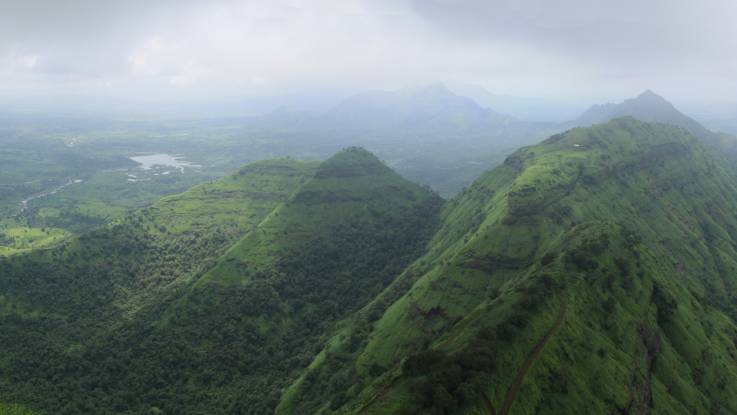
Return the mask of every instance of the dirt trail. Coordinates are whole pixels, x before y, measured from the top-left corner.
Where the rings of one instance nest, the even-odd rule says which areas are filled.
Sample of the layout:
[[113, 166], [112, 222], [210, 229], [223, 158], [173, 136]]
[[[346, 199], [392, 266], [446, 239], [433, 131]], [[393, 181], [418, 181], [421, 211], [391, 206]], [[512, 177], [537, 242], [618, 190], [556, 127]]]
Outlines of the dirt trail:
[[[529, 353], [527, 357], [518, 371], [514, 379], [507, 392], [503, 405], [497, 415], [508, 415], [526, 374], [545, 347], [548, 342], [558, 330], [564, 320], [566, 309], [565, 304], [562, 304], [559, 309], [558, 317], [552, 326]], [[495, 415], [493, 408], [488, 404], [487, 410], [490, 408], [489, 414]]]
[[372, 404], [377, 401], [381, 401], [388, 393], [394, 385], [396, 378], [387, 385], [383, 387], [381, 391], [372, 397], [367, 403], [363, 405], [358, 413], [360, 415], [365, 414]]
[[484, 405], [489, 415], [496, 415], [495, 409], [494, 408], [490, 400], [486, 394], [482, 394], [483, 399], [484, 401]]

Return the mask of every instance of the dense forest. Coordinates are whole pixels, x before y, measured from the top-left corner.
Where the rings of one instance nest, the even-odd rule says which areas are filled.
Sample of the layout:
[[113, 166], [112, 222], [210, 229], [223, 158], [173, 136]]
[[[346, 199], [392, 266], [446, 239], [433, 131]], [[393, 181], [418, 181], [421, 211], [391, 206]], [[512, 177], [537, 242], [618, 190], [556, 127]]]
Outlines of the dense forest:
[[3, 399], [51, 413], [168, 413], [227, 412], [260, 413], [272, 411], [279, 399], [279, 390], [312, 360], [337, 322], [385, 288], [398, 273], [421, 252], [436, 225], [442, 200], [430, 191], [404, 180], [365, 150], [351, 148], [318, 165], [286, 160], [266, 161], [247, 166], [234, 175], [162, 200], [154, 205], [54, 249], [8, 258], [2, 261], [2, 324], [8, 342], [4, 344]]

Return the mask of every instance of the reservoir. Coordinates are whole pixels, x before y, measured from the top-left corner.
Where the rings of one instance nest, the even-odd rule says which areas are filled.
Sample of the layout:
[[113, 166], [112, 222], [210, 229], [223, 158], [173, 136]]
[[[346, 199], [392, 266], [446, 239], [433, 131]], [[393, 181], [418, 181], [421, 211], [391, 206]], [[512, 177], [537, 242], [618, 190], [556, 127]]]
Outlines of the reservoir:
[[170, 167], [176, 168], [182, 170], [186, 167], [199, 167], [188, 162], [182, 157], [163, 153], [158, 153], [156, 154], [150, 154], [133, 156], [129, 158], [142, 166], [139, 166], [145, 170], [149, 170], [155, 166]]

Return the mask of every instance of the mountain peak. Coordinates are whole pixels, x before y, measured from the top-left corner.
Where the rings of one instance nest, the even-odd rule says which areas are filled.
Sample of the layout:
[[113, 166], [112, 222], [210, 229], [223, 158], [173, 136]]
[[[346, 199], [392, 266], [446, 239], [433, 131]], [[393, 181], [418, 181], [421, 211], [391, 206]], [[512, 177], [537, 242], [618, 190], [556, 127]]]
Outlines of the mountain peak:
[[663, 98], [661, 96], [657, 94], [653, 91], [649, 89], [648, 89], [644, 91], [636, 98], [655, 97]]
[[417, 94], [430, 94], [453, 95], [457, 95], [447, 87], [443, 82], [436, 82], [432, 83], [419, 87], [410, 89], [407, 91]]
[[661, 96], [652, 91], [653, 90], [648, 89], [643, 92], [635, 98], [631, 99], [633, 101], [647, 102], [653, 104], [664, 104], [671, 105], [671, 103]]
[[316, 175], [317, 178], [336, 177], [344, 177], [370, 175], [384, 174], [391, 171], [381, 160], [372, 153], [360, 147], [353, 146], [342, 150], [325, 161], [320, 166]]
[[328, 159], [328, 160], [349, 159], [357, 160], [357, 159], [375, 162], [380, 162], [380, 160], [371, 152], [359, 146], [352, 146], [343, 149]]
[[620, 103], [612, 103], [604, 105], [595, 105], [589, 109], [573, 123], [579, 126], [585, 126], [607, 122], [612, 119], [630, 116], [646, 122], [654, 122], [668, 124], [684, 128], [700, 138], [708, 142], [714, 141], [714, 134], [694, 120], [680, 112], [673, 104], [651, 90], [647, 90], [636, 97], [628, 99]]

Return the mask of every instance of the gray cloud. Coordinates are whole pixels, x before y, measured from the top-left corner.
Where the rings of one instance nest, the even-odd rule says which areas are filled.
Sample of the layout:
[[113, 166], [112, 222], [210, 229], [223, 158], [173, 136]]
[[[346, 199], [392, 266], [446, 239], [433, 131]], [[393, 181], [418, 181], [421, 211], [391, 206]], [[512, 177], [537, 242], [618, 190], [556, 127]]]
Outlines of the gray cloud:
[[648, 87], [680, 100], [734, 100], [737, 89], [733, 74], [737, 68], [737, 4], [729, 0], [684, 1], [522, 0], [285, 0], [256, 1], [134, 0], [112, 1], [92, 0], [0, 0], [0, 94], [36, 96], [79, 94], [130, 99], [138, 98], [200, 99], [224, 95], [266, 95], [310, 88], [390, 88], [439, 80], [479, 84], [495, 92], [532, 96], [565, 97], [579, 96], [621, 98]]
[[619, 60], [635, 64], [655, 62], [662, 64], [687, 61], [695, 57], [722, 59], [725, 51], [732, 50], [737, 46], [737, 33], [734, 22], [737, 17], [737, 3], [721, 0], [688, 1], [676, 2], [665, 0], [622, 0], [618, 1], [598, 0], [583, 1], [579, 0], [471, 0], [460, 2], [444, 0], [413, 0], [412, 4], [417, 13], [453, 34], [494, 41], [498, 40], [520, 42], [542, 49], [550, 49], [579, 58], [585, 58], [608, 63]]

